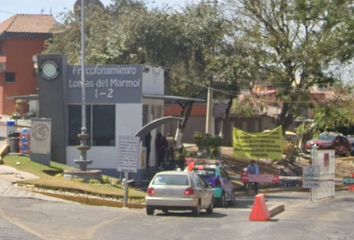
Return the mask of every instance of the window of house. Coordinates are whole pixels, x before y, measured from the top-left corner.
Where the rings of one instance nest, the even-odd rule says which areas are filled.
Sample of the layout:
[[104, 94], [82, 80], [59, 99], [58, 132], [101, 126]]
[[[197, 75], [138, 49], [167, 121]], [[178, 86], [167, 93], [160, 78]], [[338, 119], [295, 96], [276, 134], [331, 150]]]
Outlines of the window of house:
[[5, 72], [5, 82], [10, 83], [16, 82], [16, 77], [15, 73], [11, 72]]
[[93, 146], [115, 146], [115, 105], [92, 105], [92, 140]]
[[[88, 144], [92, 146], [115, 146], [115, 105], [86, 105], [86, 122], [87, 132], [89, 136]], [[80, 141], [77, 134], [81, 132], [81, 105], [68, 105], [68, 146], [74, 146], [79, 145]]]

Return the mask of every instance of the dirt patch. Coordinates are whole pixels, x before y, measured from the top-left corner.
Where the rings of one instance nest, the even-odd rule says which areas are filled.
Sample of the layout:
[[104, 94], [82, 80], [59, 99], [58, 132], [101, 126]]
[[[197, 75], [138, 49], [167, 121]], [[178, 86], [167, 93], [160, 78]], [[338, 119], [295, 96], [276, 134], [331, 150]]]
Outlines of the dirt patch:
[[351, 158], [346, 158], [336, 159], [336, 177], [340, 178], [347, 177], [351, 177], [354, 172], [354, 157], [349, 157]]
[[[268, 162], [258, 161], [257, 163], [259, 166], [261, 174], [268, 174], [279, 175], [280, 171], [284, 166], [289, 168], [293, 175], [298, 176], [302, 176], [302, 167], [310, 165], [310, 159], [305, 156], [301, 157], [298, 157], [297, 161], [292, 164], [285, 165], [285, 161], [272, 162]], [[241, 174], [243, 169], [247, 167], [249, 163], [249, 160], [235, 159], [233, 155], [233, 151], [232, 147], [222, 147], [221, 150], [222, 157], [221, 157], [228, 167], [231, 174], [236, 175]], [[354, 157], [348, 157], [346, 158], [336, 158], [336, 178], [350, 177], [354, 172]], [[196, 151], [196, 148], [189, 148], [192, 150]]]

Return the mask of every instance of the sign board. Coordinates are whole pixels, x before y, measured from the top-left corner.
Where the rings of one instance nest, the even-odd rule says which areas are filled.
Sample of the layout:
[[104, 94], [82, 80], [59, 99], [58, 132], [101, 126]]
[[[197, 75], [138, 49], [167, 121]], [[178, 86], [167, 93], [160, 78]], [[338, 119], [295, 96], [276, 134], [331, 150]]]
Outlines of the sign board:
[[279, 177], [277, 176], [267, 174], [255, 175], [249, 174], [248, 177], [248, 182], [252, 182], [265, 183], [275, 183], [279, 182]]
[[119, 136], [118, 141], [118, 171], [127, 172], [137, 172], [138, 167], [140, 160], [140, 139], [139, 137], [131, 136]]
[[282, 154], [283, 146], [282, 128], [278, 127], [271, 131], [258, 133], [248, 133], [236, 128], [233, 131], [233, 146], [235, 158], [243, 159], [262, 160], [266, 159], [269, 160], [279, 160], [283, 158]]
[[320, 170], [319, 166], [305, 166], [307, 167], [303, 167], [303, 188], [318, 188], [320, 185], [319, 180], [320, 174]]
[[31, 138], [30, 150], [32, 154], [50, 154], [51, 146], [51, 120], [49, 119], [32, 119], [31, 121], [30, 140]]
[[328, 168], [330, 164], [329, 163], [330, 156], [329, 153], [324, 153], [323, 157], [324, 167], [327, 168]]
[[[141, 103], [142, 99], [142, 81], [143, 67], [140, 65], [97, 65], [95, 66], [89, 65], [85, 67], [85, 80], [86, 102], [91, 103]], [[81, 103], [81, 66], [67, 66], [67, 80], [66, 84], [68, 100], [69, 103]]]

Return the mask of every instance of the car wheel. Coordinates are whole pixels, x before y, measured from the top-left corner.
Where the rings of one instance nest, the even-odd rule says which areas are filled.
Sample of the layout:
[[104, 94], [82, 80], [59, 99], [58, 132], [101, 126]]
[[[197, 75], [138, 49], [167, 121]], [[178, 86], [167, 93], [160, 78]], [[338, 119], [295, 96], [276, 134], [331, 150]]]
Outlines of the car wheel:
[[154, 213], [154, 208], [150, 207], [146, 207], [146, 211], [147, 215], [153, 215]]
[[161, 211], [165, 214], [168, 214], [168, 210], [166, 209], [165, 209]]
[[200, 200], [197, 205], [192, 211], [193, 215], [195, 216], [199, 216], [200, 214]]
[[232, 200], [228, 201], [228, 205], [231, 206], [233, 206], [235, 203], [235, 194], [233, 191], [231, 195], [231, 199]]
[[247, 191], [246, 189], [247, 195], [250, 195], [251, 191], [252, 193], [253, 188], [251, 187], [253, 187], [251, 183], [247, 183]]
[[208, 208], [207, 209], [207, 214], [212, 214], [213, 213], [213, 209], [214, 201], [212, 200]]
[[219, 201], [220, 201], [220, 206], [224, 208], [225, 206], [226, 208], [226, 204], [225, 193], [223, 192]]
[[351, 152], [352, 151], [348, 150], [345, 155], [346, 157], [350, 157], [351, 156]]

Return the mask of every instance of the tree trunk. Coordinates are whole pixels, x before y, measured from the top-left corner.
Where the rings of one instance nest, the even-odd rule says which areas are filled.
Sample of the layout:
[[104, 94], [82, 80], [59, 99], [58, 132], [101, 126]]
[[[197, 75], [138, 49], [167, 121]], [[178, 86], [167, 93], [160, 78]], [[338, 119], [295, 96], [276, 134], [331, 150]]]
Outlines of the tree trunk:
[[[228, 137], [228, 133], [227, 135], [226, 131], [228, 128], [229, 118], [230, 112], [233, 102], [234, 97], [233, 96], [229, 96], [229, 97], [226, 109], [225, 110], [221, 124], [220, 130], [219, 132], [219, 136], [222, 138], [224, 138], [224, 136]], [[224, 140], [224, 145], [227, 142], [225, 138]]]
[[192, 110], [193, 102], [191, 101], [187, 101], [189, 102], [179, 103], [179, 104], [182, 109], [180, 113], [180, 117], [184, 118], [179, 123], [176, 131], [175, 138], [176, 143], [176, 147], [179, 148], [183, 145], [182, 144], [183, 133]]
[[279, 116], [279, 120], [278, 118], [277, 125], [280, 126], [281, 124], [283, 133], [285, 133], [285, 132], [293, 122], [293, 115], [290, 111], [291, 109], [288, 104], [289, 103], [284, 103], [281, 114]]

